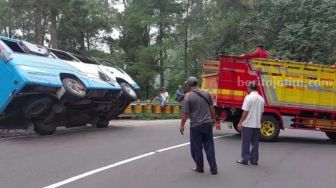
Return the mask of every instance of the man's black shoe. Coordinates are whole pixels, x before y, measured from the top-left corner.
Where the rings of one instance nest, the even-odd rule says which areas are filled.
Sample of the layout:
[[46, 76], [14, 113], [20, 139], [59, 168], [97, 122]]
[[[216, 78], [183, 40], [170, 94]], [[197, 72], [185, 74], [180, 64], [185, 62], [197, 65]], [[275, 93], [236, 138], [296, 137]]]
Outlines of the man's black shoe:
[[258, 162], [256, 162], [250, 161], [250, 164], [253, 165], [258, 166]]
[[197, 168], [193, 168], [192, 171], [199, 173], [204, 173], [204, 170], [202, 169]]
[[237, 164], [248, 165], [248, 162], [243, 160], [239, 160], [235, 162], [239, 163]]
[[213, 175], [217, 175], [219, 173], [216, 171], [210, 173]]

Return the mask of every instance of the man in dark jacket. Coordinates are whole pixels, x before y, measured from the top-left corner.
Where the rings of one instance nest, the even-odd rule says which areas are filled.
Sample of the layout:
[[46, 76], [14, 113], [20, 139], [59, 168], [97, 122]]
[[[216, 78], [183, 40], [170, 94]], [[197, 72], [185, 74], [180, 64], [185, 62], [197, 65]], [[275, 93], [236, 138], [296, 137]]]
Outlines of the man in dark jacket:
[[184, 95], [184, 92], [181, 85], [179, 85], [175, 93], [175, 101], [177, 102], [181, 102]]
[[215, 121], [215, 111], [212, 100], [211, 95], [203, 91], [198, 88], [198, 82], [197, 78], [193, 77], [189, 77], [186, 83], [188, 87], [188, 92], [185, 96], [182, 105], [182, 115], [180, 131], [183, 136], [184, 132], [184, 126], [189, 116], [190, 120], [190, 141], [191, 153], [192, 157], [196, 164], [196, 167], [192, 170], [196, 172], [202, 173], [204, 172], [203, 149], [205, 150], [208, 161], [210, 168], [211, 174], [217, 174], [217, 166], [215, 157], [215, 153], [213, 135], [213, 128]]

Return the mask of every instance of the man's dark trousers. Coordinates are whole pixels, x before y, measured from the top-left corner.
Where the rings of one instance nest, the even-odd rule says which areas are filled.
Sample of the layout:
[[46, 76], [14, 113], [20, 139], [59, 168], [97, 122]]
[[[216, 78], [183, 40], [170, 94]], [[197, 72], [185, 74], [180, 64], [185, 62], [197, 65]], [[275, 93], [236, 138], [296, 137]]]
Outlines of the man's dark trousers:
[[[257, 162], [258, 162], [259, 156], [259, 139], [260, 129], [258, 128], [253, 128], [243, 127], [242, 130], [242, 134], [241, 132], [242, 138], [242, 160], [246, 161]], [[252, 149], [251, 147], [252, 145]]]
[[203, 148], [204, 148], [210, 168], [211, 172], [217, 172], [217, 166], [215, 157], [215, 153], [213, 135], [213, 130], [212, 124], [206, 123], [208, 124], [204, 124], [194, 127], [190, 127], [191, 133], [190, 137], [191, 155], [197, 166], [198, 170], [204, 170], [203, 152]]

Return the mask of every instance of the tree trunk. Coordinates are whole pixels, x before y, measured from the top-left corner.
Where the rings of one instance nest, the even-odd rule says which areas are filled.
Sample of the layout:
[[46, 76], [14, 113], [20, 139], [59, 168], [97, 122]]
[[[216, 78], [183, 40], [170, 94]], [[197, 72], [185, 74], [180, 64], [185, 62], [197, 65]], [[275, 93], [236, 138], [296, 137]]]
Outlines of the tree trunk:
[[159, 51], [159, 57], [160, 73], [160, 86], [163, 87], [164, 87], [164, 53], [162, 47], [163, 42], [164, 28], [162, 24], [163, 23], [160, 23], [159, 28], [157, 42], [159, 46], [160, 50]]
[[164, 19], [162, 13], [162, 12], [164, 8], [162, 5], [161, 0], [160, 0], [158, 5], [160, 12], [160, 22], [158, 23], [159, 27], [158, 33], [157, 42], [159, 49], [159, 56], [160, 74], [160, 86], [163, 87], [164, 87], [165, 82], [164, 75], [164, 55], [163, 44], [164, 34], [165, 36], [164, 29], [164, 22], [162, 20]]
[[80, 45], [79, 50], [81, 53], [84, 53], [86, 49], [85, 48], [85, 33], [81, 32], [80, 31], [78, 44]]
[[8, 32], [6, 27], [5, 29], [6, 31], [6, 36], [8, 37], [12, 37], [12, 30], [13, 24], [14, 20], [13, 22], [14, 15], [13, 11], [12, 0], [10, 0], [8, 1], [9, 7], [9, 12], [8, 27]]
[[37, 7], [35, 11], [35, 43], [39, 45], [43, 45], [43, 40], [44, 36], [42, 20], [42, 7], [38, 6]]
[[90, 50], [90, 36], [88, 32], [86, 35], [87, 51], [88, 53]]
[[50, 46], [53, 48], [58, 48], [58, 42], [57, 25], [57, 18], [58, 14], [57, 10], [56, 10], [52, 8], [51, 7], [50, 23], [51, 21], [50, 30], [51, 38], [50, 42]]
[[187, 69], [188, 65], [188, 44], [189, 40], [188, 42], [189, 26], [189, 12], [190, 4], [190, 0], [188, 0], [187, 3], [186, 15], [185, 22], [185, 35], [184, 52], [184, 73], [185, 79], [188, 75], [188, 67]]

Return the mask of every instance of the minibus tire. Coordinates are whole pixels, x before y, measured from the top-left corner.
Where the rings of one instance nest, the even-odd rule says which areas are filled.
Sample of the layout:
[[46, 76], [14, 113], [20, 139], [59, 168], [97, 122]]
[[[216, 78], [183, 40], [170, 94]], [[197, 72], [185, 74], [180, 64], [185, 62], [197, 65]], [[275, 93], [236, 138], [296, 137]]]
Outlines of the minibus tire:
[[53, 124], [46, 124], [41, 120], [35, 120], [34, 122], [33, 120], [34, 130], [37, 134], [44, 136], [42, 135], [52, 135], [56, 130], [56, 126]]
[[97, 122], [95, 126], [98, 128], [107, 128], [109, 125], [109, 121], [107, 120], [101, 120]]
[[131, 102], [137, 100], [136, 92], [135, 91], [132, 86], [131, 87], [128, 83], [124, 82], [121, 82], [123, 83], [120, 83], [121, 88], [123, 92], [120, 98], [122, 99], [120, 100], [127, 100], [127, 102]]
[[64, 78], [62, 81], [64, 89], [65, 89], [67, 95], [69, 95], [78, 98], [84, 98], [86, 95], [86, 88], [84, 84], [80, 81], [76, 79], [70, 78]]

